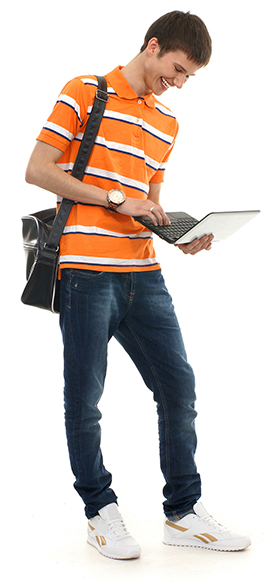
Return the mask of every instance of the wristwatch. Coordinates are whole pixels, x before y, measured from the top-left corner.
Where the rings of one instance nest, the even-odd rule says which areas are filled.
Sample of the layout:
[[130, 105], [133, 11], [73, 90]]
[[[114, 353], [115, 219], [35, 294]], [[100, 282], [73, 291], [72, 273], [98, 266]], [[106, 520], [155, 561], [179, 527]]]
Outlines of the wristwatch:
[[119, 206], [125, 202], [126, 198], [125, 194], [121, 190], [117, 189], [113, 189], [108, 192], [107, 198], [108, 204], [108, 209], [115, 211]]

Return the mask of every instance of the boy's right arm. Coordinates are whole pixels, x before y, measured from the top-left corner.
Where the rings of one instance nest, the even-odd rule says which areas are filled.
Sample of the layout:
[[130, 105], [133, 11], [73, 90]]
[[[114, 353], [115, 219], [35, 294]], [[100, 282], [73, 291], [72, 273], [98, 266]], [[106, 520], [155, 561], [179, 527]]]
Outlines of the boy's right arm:
[[[97, 186], [88, 184], [77, 179], [60, 168], [57, 164], [62, 155], [62, 151], [44, 142], [38, 140], [32, 153], [27, 168], [25, 178], [28, 183], [33, 184], [49, 191], [63, 198], [87, 204], [93, 204], [108, 207], [108, 203], [107, 199], [108, 191]], [[152, 200], [146, 199], [135, 199], [128, 196], [125, 201], [116, 212], [126, 215], [136, 216], [147, 215], [156, 223], [157, 219], [161, 223], [168, 219], [160, 205], [155, 204]], [[149, 212], [151, 207], [153, 207], [153, 213]]]

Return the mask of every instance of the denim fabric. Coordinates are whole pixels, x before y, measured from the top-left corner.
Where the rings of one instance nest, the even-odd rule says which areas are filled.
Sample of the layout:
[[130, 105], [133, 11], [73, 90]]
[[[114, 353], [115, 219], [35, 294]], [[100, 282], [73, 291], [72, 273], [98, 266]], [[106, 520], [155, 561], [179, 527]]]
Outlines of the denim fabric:
[[185, 515], [201, 496], [201, 483], [194, 459], [196, 447], [195, 419], [196, 415], [194, 407], [195, 395], [193, 370], [187, 361], [183, 340], [170, 295], [167, 290], [160, 270], [135, 273], [115, 273], [63, 269], [62, 273], [60, 307], [60, 322], [64, 344], [65, 414], [67, 439], [72, 470], [76, 478], [74, 486], [85, 503], [85, 514], [89, 518], [97, 514], [98, 510], [112, 502], [117, 502], [117, 497], [111, 487], [112, 476], [104, 467], [100, 444], [100, 424], [101, 414], [97, 405], [102, 395], [107, 365], [107, 345], [113, 335], [133, 360], [147, 386], [153, 393], [158, 413], [161, 469], [166, 482], [163, 490], [164, 498], [164, 512], [168, 518], [179, 518]]

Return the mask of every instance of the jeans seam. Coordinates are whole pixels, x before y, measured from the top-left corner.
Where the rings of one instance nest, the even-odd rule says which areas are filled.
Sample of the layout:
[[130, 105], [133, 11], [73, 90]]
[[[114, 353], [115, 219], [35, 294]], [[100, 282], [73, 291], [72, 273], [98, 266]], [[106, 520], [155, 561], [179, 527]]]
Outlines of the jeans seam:
[[[76, 430], [78, 417], [77, 415], [79, 403], [76, 392], [73, 392], [73, 402], [76, 415], [73, 423], [73, 427], [71, 433], [71, 439], [73, 444], [72, 457], [72, 462], [77, 469], [79, 475], [79, 463], [78, 450], [76, 436]], [[71, 344], [71, 353], [76, 366], [74, 367], [75, 377], [77, 376], [78, 368], [78, 363], [76, 357], [76, 353], [74, 349], [73, 336], [73, 332], [70, 326], [70, 334], [68, 335], [69, 343], [69, 347]], [[72, 270], [69, 270], [68, 281], [69, 290], [68, 291], [68, 308], [72, 309], [71, 308], [71, 288]], [[65, 310], [64, 320], [71, 318], [69, 313]], [[78, 384], [77, 377], [76, 378], [74, 383]], [[65, 416], [65, 423], [67, 427], [67, 421]], [[66, 392], [65, 394], [65, 400], [66, 398]]]
[[72, 270], [69, 271], [68, 284], [68, 309], [71, 309], [71, 291], [72, 275]]
[[164, 395], [161, 384], [157, 376], [153, 366], [138, 336], [130, 325], [126, 318], [124, 320], [127, 326], [133, 335], [139, 347], [147, 361], [152, 372], [154, 378], [158, 387], [162, 402], [164, 414], [165, 426], [166, 455], [166, 477], [172, 489], [172, 492], [174, 492], [174, 486], [170, 479], [170, 455], [169, 432], [170, 426], [167, 411]]

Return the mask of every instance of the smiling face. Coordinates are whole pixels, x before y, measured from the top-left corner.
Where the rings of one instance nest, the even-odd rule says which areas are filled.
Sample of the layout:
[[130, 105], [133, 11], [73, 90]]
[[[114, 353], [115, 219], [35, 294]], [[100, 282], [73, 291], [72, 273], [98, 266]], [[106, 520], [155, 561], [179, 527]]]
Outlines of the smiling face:
[[184, 84], [190, 76], [193, 76], [200, 67], [192, 61], [190, 61], [185, 53], [180, 51], [164, 53], [161, 57], [157, 39], [150, 39], [147, 50], [149, 57], [146, 63], [144, 80], [147, 89], [147, 93], [152, 91], [155, 95], [160, 96], [171, 87], [182, 88]]

